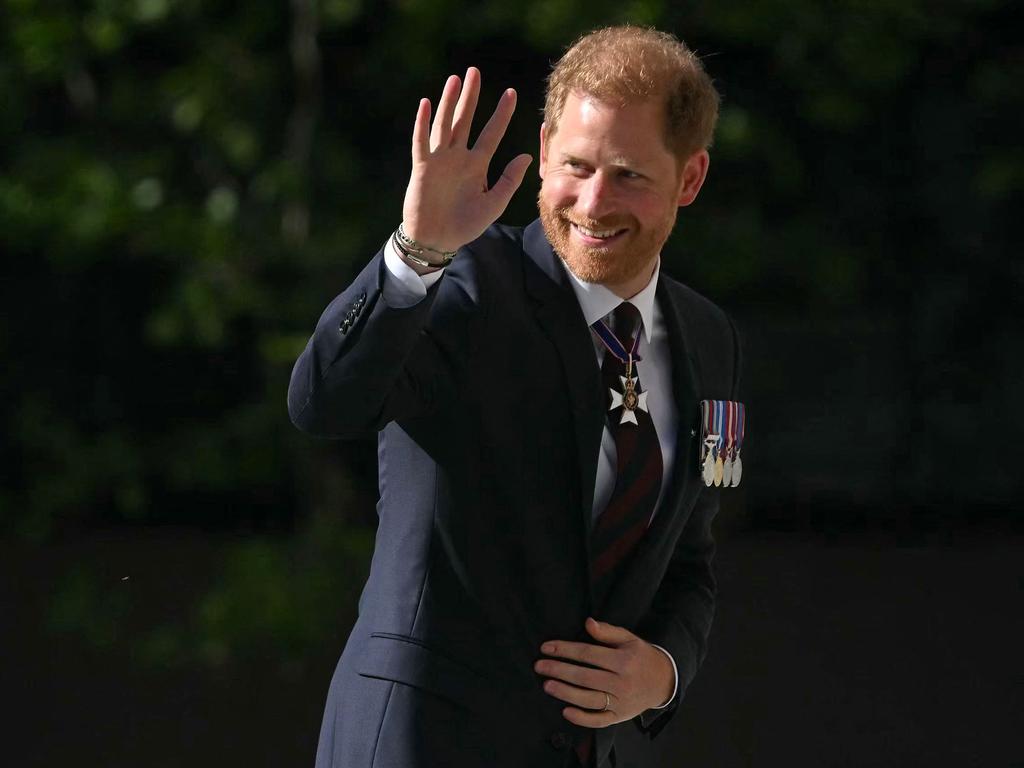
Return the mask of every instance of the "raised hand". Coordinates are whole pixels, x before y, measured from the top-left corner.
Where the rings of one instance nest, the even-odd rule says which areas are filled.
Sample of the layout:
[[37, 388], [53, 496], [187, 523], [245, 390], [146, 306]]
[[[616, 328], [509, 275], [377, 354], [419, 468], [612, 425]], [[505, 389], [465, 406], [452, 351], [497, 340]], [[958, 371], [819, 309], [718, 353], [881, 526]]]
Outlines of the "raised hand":
[[480, 91], [480, 71], [471, 66], [467, 71], [464, 85], [455, 74], [447, 79], [438, 106], [437, 113], [431, 126], [431, 103], [427, 98], [420, 101], [413, 132], [412, 149], [412, 171], [403, 206], [403, 228], [410, 237], [422, 244], [441, 251], [453, 251], [476, 238], [501, 215], [521, 182], [532, 159], [529, 154], [521, 154], [509, 162], [499, 180], [488, 189], [487, 173], [490, 162], [507, 128], [515, 108], [516, 94], [512, 88], [503, 92], [494, 112], [470, 149], [468, 139]]

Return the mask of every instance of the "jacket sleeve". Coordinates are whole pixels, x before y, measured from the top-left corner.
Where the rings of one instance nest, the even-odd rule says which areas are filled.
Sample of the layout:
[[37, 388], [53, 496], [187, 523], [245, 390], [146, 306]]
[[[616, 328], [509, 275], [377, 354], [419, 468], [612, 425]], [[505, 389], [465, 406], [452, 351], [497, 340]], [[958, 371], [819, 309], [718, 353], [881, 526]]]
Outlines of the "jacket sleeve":
[[[711, 525], [719, 510], [720, 492], [716, 489], [702, 488], [676, 546], [667, 570], [650, 609], [638, 626], [637, 636], [663, 647], [670, 653], [677, 667], [678, 683], [674, 697], [665, 708], [648, 710], [639, 716], [638, 724], [642, 732], [653, 738], [666, 726], [677, 708], [688, 686], [694, 679], [707, 651], [707, 641], [715, 611], [716, 582], [712, 566], [715, 545]], [[726, 317], [728, 333], [732, 343], [731, 369], [732, 377], [723, 382], [732, 399], [739, 399], [741, 350], [738, 333], [731, 319]]]
[[315, 436], [339, 438], [356, 437], [379, 431], [389, 422], [417, 416], [434, 409], [454, 385], [453, 361], [466, 354], [474, 339], [480, 298], [468, 256], [460, 265], [453, 264], [420, 302], [399, 308], [389, 306], [382, 292], [385, 266], [383, 250], [376, 255], [349, 286], [329, 304], [321, 316], [313, 334], [293, 368], [288, 393], [288, 408], [291, 421], [301, 430]]
[[640, 729], [653, 738], [667, 724], [705, 657], [708, 637], [715, 610], [716, 583], [711, 564], [715, 546], [710, 527], [719, 507], [719, 492], [703, 489], [687, 522], [651, 608], [638, 627], [637, 635], [666, 649], [675, 661], [678, 672], [678, 685], [674, 699], [665, 708], [648, 710], [640, 715]]

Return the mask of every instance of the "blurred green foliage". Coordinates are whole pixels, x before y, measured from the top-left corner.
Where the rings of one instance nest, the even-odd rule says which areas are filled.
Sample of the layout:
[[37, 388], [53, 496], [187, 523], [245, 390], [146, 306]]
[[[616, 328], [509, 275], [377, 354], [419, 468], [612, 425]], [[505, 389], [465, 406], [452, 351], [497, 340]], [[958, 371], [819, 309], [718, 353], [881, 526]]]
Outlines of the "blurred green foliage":
[[45, 616], [49, 629], [61, 636], [71, 636], [91, 647], [149, 668], [171, 670], [193, 667], [221, 668], [261, 662], [283, 675], [295, 675], [324, 648], [334, 648], [354, 619], [359, 590], [369, 566], [372, 535], [365, 527], [351, 526], [335, 513], [314, 515], [295, 537], [252, 536], [240, 541], [218, 543], [200, 557], [185, 561], [175, 558], [190, 548], [171, 539], [165, 543], [167, 554], [161, 557], [162, 568], [135, 566], [133, 575], [114, 572], [98, 551], [84, 551], [85, 558], [72, 563], [60, 574]]
[[[167, 524], [254, 530], [267, 534], [229, 552], [219, 586], [200, 600], [187, 629], [155, 629], [147, 646], [158, 659], [189, 651], [216, 664], [247, 644], [303, 647], [314, 642], [346, 573], [337, 558], [365, 564], [370, 534], [356, 503], [316, 482], [311, 466], [337, 465], [335, 453], [294, 433], [284, 408], [288, 374], [320, 311], [385, 239], [399, 218], [415, 100], [436, 95], [445, 75], [475, 63], [484, 71], [483, 111], [506, 84], [520, 90], [520, 110], [495, 163], [536, 145], [544, 75], [566, 44], [593, 26], [630, 21], [670, 29], [698, 49], [725, 97], [709, 181], [697, 206], [684, 212], [666, 255], [669, 270], [750, 317], [797, 314], [812, 319], [888, 308], [905, 312], [915, 394], [925, 405], [916, 426], [933, 430], [943, 447], [961, 440], [945, 405], [985, 397], [1021, 370], [1010, 361], [988, 389], [969, 375], [1002, 342], [1007, 326], [982, 336], [1022, 282], [1012, 217], [1024, 188], [1024, 158], [1019, 141], [1024, 56], [1012, 30], [1010, 3], [982, 0], [925, 3], [921, 0], [738, 0], [729, 3], [591, 0], [483, 0], [296, 0], [280, 3], [179, 0], [5, 0], [0, 38], [0, 241], [5, 256], [0, 327], [4, 435], [0, 526], [38, 543], [99, 526]], [[110, 640], [126, 607], [92, 587], [87, 573], [73, 571], [53, 608], [57, 627], [78, 627], [98, 644]], [[530, 178], [505, 217], [520, 225], [533, 218], [537, 181]], [[329, 510], [337, 522], [325, 524], [310, 510]], [[966, 356], [950, 363], [950, 344]]]

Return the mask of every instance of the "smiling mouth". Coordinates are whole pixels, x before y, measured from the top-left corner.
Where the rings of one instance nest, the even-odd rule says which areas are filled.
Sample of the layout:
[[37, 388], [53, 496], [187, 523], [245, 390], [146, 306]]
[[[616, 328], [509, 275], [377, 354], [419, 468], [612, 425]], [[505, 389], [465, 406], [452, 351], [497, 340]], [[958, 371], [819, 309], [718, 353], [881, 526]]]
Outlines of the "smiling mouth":
[[625, 228], [592, 229], [570, 221], [569, 223], [576, 234], [585, 242], [590, 245], [598, 245], [610, 243], [618, 238], [627, 231]]

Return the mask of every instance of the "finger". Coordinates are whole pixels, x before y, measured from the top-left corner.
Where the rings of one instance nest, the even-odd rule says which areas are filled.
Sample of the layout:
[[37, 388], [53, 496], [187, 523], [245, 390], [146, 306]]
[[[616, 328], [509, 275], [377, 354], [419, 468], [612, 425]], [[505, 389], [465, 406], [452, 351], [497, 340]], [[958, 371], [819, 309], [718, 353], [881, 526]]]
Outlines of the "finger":
[[546, 693], [564, 702], [594, 711], [605, 710], [607, 702], [609, 710], [613, 708], [614, 698], [610, 694], [606, 697], [605, 692], [582, 688], [551, 680], [547, 680], [543, 687]]
[[514, 194], [521, 184], [528, 168], [532, 162], [532, 157], [526, 153], [518, 156], [509, 162], [502, 174], [489, 191], [494, 197], [501, 210], [496, 214], [495, 218], [502, 213]]
[[464, 147], [467, 143], [479, 96], [481, 79], [479, 69], [470, 66], [466, 73], [464, 84], [455, 112], [451, 138], [452, 145]]
[[565, 719], [577, 725], [594, 729], [607, 727], [623, 720], [622, 716], [612, 710], [597, 712], [586, 710], [582, 710], [576, 707], [571, 706], [562, 709], [562, 714]]
[[548, 659], [542, 659], [535, 663], [534, 667], [536, 672], [546, 677], [553, 678], [585, 688], [606, 691], [614, 691], [618, 689], [618, 675], [607, 671]]
[[492, 157], [506, 130], [516, 106], [516, 92], [510, 88], [504, 91], [493, 113], [479, 135], [473, 149], [482, 153], [488, 158]]
[[431, 106], [429, 99], [423, 98], [419, 103], [414, 125], [412, 147], [412, 157], [414, 162], [419, 162], [425, 159], [430, 150], [429, 137]]
[[461, 82], [457, 75], [451, 75], [446, 82], [438, 106], [432, 129], [430, 146], [433, 151], [442, 146], [448, 146], [450, 141], [452, 117], [459, 93]]
[[625, 628], [604, 622], [599, 622], [592, 618], [588, 618], [585, 624], [587, 630], [590, 635], [601, 642], [612, 645], [617, 646], [637, 639], [637, 636]]
[[549, 656], [570, 659], [614, 672], [619, 672], [617, 661], [620, 654], [617, 650], [603, 645], [564, 641], [549, 641], [542, 646], [542, 652]]

